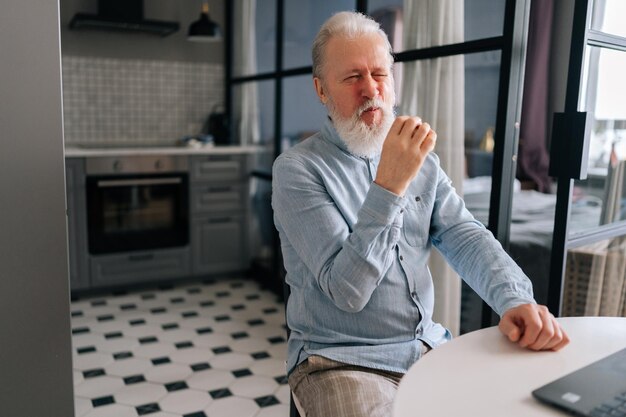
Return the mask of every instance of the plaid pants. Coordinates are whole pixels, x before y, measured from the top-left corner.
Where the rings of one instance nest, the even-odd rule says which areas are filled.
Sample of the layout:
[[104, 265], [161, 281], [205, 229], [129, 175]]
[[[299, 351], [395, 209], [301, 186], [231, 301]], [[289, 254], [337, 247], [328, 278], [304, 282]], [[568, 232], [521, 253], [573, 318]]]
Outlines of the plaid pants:
[[[391, 417], [394, 397], [403, 374], [379, 370], [346, 364], [315, 355], [310, 357], [305, 361], [296, 367], [289, 377], [289, 386], [304, 408], [307, 417]], [[430, 349], [425, 346], [424, 353]]]

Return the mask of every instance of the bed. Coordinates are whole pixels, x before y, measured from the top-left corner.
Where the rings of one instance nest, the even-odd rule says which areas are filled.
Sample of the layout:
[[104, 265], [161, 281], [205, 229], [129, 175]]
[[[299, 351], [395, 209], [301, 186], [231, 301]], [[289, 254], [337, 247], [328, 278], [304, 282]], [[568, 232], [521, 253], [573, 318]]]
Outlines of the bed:
[[[556, 202], [556, 194], [545, 194], [532, 190], [521, 190], [517, 180], [514, 187], [510, 236], [509, 252], [512, 257], [532, 280], [537, 301], [546, 304], [551, 255], [552, 237], [554, 225], [554, 217]], [[491, 177], [474, 177], [465, 180], [463, 186], [464, 199], [467, 207], [479, 221], [486, 225], [488, 221]], [[601, 202], [599, 198], [589, 195], [577, 197], [572, 205], [570, 225], [578, 230], [597, 226], [601, 213]], [[465, 311], [481, 309], [474, 304], [481, 302], [476, 295], [469, 296], [464, 294], [463, 302]], [[475, 311], [467, 316], [477, 315]], [[475, 327], [471, 323], [468, 327]]]

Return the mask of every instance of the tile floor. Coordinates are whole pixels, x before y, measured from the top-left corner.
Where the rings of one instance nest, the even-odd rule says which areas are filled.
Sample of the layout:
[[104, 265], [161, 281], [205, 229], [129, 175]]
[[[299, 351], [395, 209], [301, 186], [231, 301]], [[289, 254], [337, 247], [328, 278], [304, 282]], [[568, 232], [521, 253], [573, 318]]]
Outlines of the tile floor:
[[244, 278], [193, 283], [93, 297], [82, 297], [71, 301], [75, 406], [77, 417], [117, 417], [138, 416], [161, 417], [288, 417], [289, 392], [285, 374], [286, 342], [283, 305], [272, 292], [261, 289], [256, 282]]

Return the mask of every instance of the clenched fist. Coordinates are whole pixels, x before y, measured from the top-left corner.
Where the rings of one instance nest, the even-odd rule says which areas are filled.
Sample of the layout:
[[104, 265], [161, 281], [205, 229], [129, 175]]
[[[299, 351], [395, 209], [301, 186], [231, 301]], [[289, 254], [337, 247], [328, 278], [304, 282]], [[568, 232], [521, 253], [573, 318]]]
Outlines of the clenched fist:
[[399, 116], [395, 120], [390, 129], [383, 145], [380, 161], [375, 180], [376, 184], [402, 197], [410, 183], [416, 176], [423, 164], [427, 156], [434, 148], [437, 136], [436, 132], [430, 128], [429, 123], [423, 123], [419, 117]]
[[516, 343], [522, 347], [538, 351], [541, 350], [551, 350], [556, 351], [562, 348], [569, 343], [569, 337], [552, 314], [548, 310], [546, 306], [533, 304], [524, 304], [510, 309], [503, 314], [499, 324], [500, 331], [509, 338], [509, 340]]

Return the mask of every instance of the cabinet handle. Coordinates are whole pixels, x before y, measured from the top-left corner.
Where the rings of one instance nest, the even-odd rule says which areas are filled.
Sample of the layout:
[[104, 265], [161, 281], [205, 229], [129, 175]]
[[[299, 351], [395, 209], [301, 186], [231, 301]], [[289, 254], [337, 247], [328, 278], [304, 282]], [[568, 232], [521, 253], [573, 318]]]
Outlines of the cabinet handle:
[[208, 219], [208, 223], [228, 223], [232, 221], [232, 218], [226, 217], [222, 218], [212, 218]]
[[181, 178], [175, 177], [177, 178], [172, 178], [152, 179], [148, 178], [144, 179], [113, 180], [99, 180], [97, 183], [98, 187], [104, 188], [105, 187], [133, 186], [139, 186], [146, 185], [144, 186], [156, 185], [179, 184], [182, 182]]
[[233, 158], [229, 155], [213, 155], [208, 157], [208, 160], [213, 161], [231, 161], [232, 159]]
[[146, 254], [141, 254], [133, 255], [129, 255], [128, 258], [131, 261], [143, 261], [150, 260], [154, 258], [154, 254], [152, 253], [148, 253]]
[[226, 186], [222, 187], [211, 187], [206, 191], [215, 193], [220, 192], [229, 192], [233, 190], [233, 188], [231, 187]]
[[228, 170], [237, 171], [239, 168], [239, 164], [233, 161], [224, 160], [226, 161], [206, 161], [200, 164], [200, 169], [210, 171], [221, 170]]

